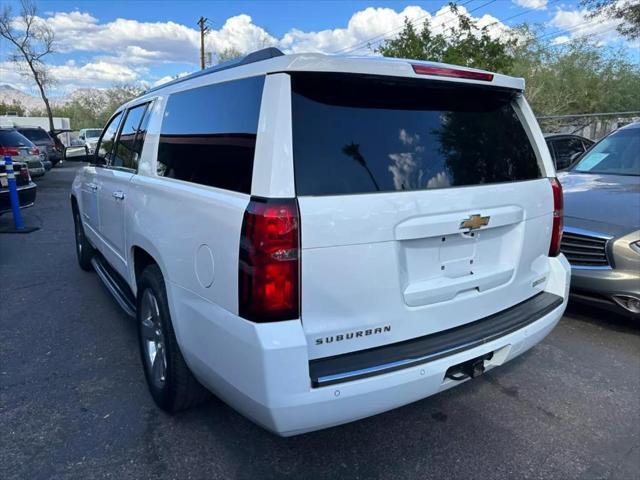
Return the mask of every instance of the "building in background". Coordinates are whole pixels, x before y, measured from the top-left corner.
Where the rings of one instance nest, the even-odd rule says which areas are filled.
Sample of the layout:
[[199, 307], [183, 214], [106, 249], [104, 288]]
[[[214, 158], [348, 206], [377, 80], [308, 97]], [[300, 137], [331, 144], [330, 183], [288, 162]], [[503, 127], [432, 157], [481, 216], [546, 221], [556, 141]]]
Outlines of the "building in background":
[[[48, 131], [49, 127], [49, 122], [48, 117], [17, 116], [9, 115], [0, 115], [0, 127], [40, 127]], [[70, 145], [72, 136], [70, 134], [71, 127], [69, 118], [61, 117], [54, 117], [53, 120], [55, 129], [58, 131], [65, 131], [57, 136], [63, 143], [66, 146]]]

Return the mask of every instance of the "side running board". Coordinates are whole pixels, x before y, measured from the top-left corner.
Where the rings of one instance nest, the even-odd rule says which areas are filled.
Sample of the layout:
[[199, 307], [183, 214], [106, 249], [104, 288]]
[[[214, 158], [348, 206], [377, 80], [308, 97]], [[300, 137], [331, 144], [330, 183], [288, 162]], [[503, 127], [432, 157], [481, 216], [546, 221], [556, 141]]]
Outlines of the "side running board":
[[91, 263], [99, 277], [103, 283], [119, 305], [129, 317], [136, 317], [136, 303], [135, 298], [131, 290], [118, 273], [98, 254], [91, 259]]

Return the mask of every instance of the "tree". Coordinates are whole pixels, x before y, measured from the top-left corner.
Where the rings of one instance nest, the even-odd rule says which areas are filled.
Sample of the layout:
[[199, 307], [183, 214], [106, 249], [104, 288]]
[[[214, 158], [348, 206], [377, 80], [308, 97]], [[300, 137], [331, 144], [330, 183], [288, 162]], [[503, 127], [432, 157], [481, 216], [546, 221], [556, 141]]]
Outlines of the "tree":
[[18, 102], [14, 99], [12, 103], [5, 102], [0, 100], [0, 115], [5, 115], [10, 114], [20, 116], [25, 116], [25, 110], [23, 106]]
[[640, 38], [640, 2], [632, 0], [581, 0], [579, 4], [591, 10], [590, 16], [591, 18], [603, 16], [623, 21], [617, 26], [617, 31], [630, 39], [636, 39]]
[[[116, 84], [109, 88], [104, 90], [88, 89], [75, 92], [71, 100], [62, 105], [53, 107], [52, 110], [55, 116], [69, 118], [71, 124], [74, 129], [89, 128], [100, 128], [104, 126], [117, 108], [121, 105], [138, 96], [143, 92], [140, 88], [129, 84]], [[34, 116], [38, 116], [42, 112], [31, 112]]]
[[511, 37], [495, 39], [491, 37], [487, 26], [481, 27], [467, 15], [460, 13], [456, 4], [450, 4], [450, 8], [455, 15], [457, 20], [456, 25], [449, 28], [440, 33], [435, 34], [428, 18], [419, 31], [409, 20], [405, 18], [404, 27], [397, 37], [384, 42], [376, 51], [384, 56], [406, 58], [435, 61], [501, 72], [509, 71], [513, 63], [514, 59], [510, 52], [515, 47], [517, 40]]
[[217, 57], [218, 65], [227, 61], [234, 60], [244, 55], [236, 48], [231, 47], [222, 50], [216, 55]]
[[15, 47], [15, 51], [9, 58], [25, 76], [33, 77], [45, 106], [49, 121], [50, 131], [54, 130], [52, 110], [46, 92], [53, 80], [43, 59], [54, 51], [54, 42], [55, 38], [53, 30], [42, 21], [37, 18], [37, 10], [35, 4], [30, 0], [21, 0], [21, 15], [15, 19], [12, 15], [12, 10], [9, 5], [5, 5], [0, 16], [0, 36], [8, 41]]
[[514, 60], [511, 70], [507, 73], [525, 78], [525, 94], [536, 115], [573, 114], [640, 110], [640, 97], [637, 93], [637, 87], [640, 83], [640, 65], [630, 62], [624, 52], [604, 47], [586, 39], [577, 40], [558, 46], [537, 38], [535, 32], [526, 27], [521, 27], [518, 36], [522, 39], [513, 52]]

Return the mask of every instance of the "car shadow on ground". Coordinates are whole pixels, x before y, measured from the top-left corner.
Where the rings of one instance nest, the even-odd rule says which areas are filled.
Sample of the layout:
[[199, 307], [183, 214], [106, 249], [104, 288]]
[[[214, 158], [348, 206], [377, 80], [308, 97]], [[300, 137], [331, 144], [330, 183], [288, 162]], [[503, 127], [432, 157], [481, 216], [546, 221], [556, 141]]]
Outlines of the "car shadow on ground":
[[572, 319], [622, 333], [628, 333], [640, 335], [640, 318], [636, 319], [604, 309], [578, 302], [574, 300], [570, 300], [567, 310], [565, 315], [569, 315]]

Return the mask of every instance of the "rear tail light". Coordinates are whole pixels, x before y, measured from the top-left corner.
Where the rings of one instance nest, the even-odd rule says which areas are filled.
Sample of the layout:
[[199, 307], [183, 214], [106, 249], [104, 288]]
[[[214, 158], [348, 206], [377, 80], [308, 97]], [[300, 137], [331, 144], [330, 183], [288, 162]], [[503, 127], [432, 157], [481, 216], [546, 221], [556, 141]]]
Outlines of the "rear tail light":
[[5, 156], [3, 155], [15, 156], [19, 156], [20, 154], [19, 149], [15, 147], [1, 147], [0, 145], [0, 155]]
[[563, 230], [563, 195], [562, 186], [556, 177], [550, 179], [553, 195], [554, 208], [553, 211], [553, 222], [549, 252], [549, 256], [554, 257], [559, 256]]
[[253, 196], [244, 214], [240, 243], [239, 262], [239, 314], [244, 318], [258, 322], [278, 321], [299, 318], [299, 307], [300, 237], [298, 205], [295, 199], [264, 199]]
[[495, 75], [489, 73], [465, 70], [443, 67], [432, 66], [416, 64], [412, 64], [413, 69], [416, 74], [420, 74], [438, 76], [458, 78], [486, 81], [492, 81]]
[[32, 147], [34, 148], [30, 149], [30, 154], [33, 155], [39, 155], [40, 153], [39, 149], [36, 147]]

